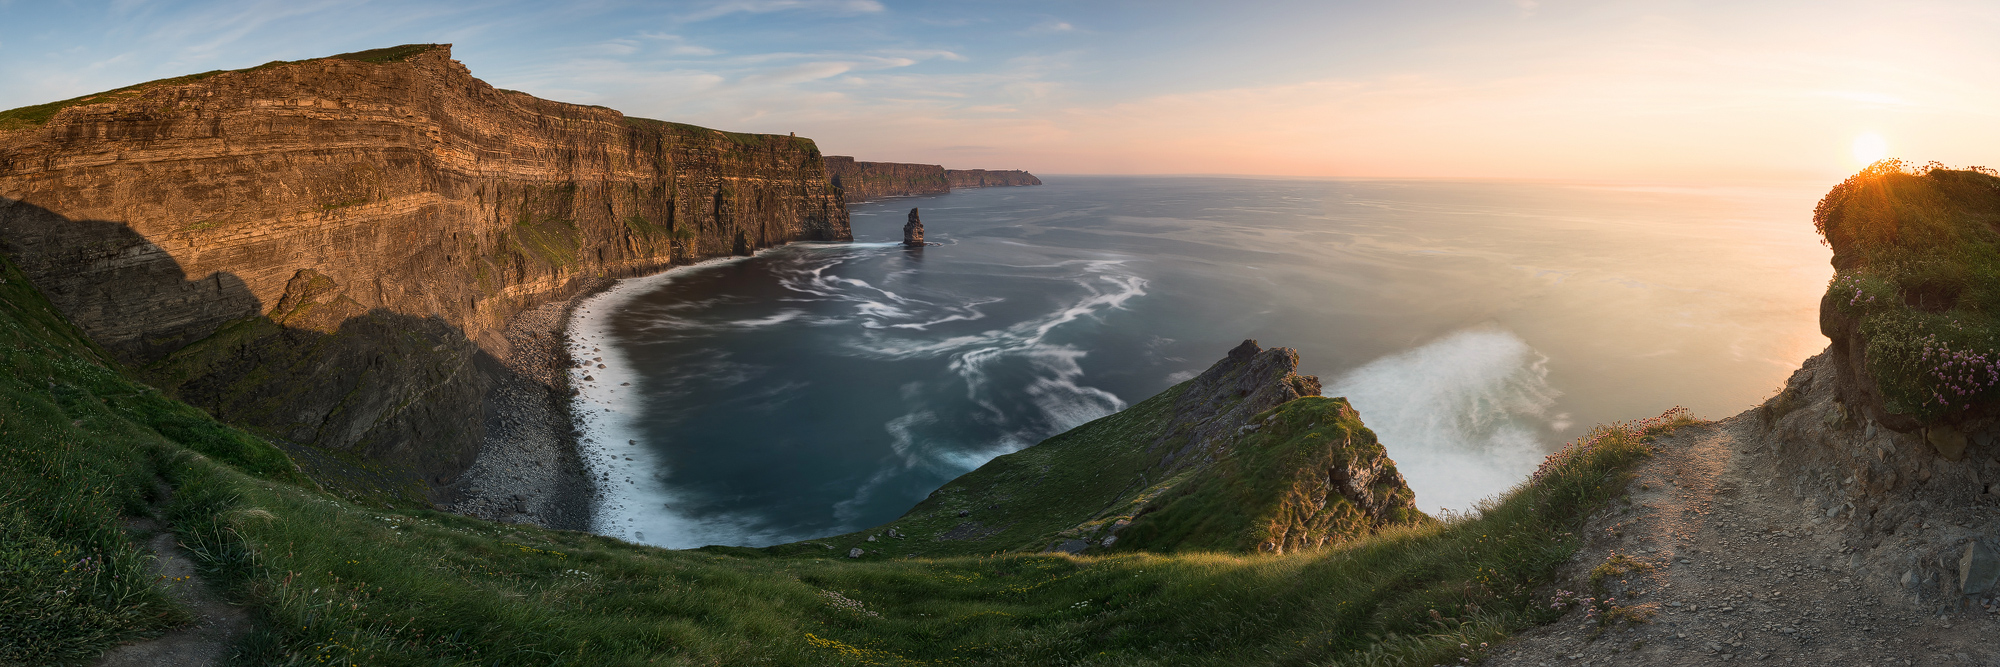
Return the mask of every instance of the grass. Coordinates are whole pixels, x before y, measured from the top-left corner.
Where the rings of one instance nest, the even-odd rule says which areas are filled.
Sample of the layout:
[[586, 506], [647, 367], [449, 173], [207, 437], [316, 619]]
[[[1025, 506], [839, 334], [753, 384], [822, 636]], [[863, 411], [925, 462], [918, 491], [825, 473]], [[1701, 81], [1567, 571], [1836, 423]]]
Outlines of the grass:
[[676, 122], [626, 116], [622, 119], [629, 126], [641, 130], [663, 134], [675, 134], [687, 136], [713, 137], [718, 136], [742, 148], [757, 149], [776, 147], [799, 151], [810, 160], [820, 160], [820, 154], [814, 141], [808, 138], [786, 135], [731, 132]]
[[[212, 582], [253, 612], [257, 629], [239, 648], [245, 664], [300, 665], [844, 665], [1433, 664], [1480, 657], [1482, 643], [1557, 616], [1540, 593], [1577, 546], [1576, 532], [1587, 515], [1621, 493], [1630, 467], [1649, 454], [1643, 440], [1688, 422], [1685, 418], [1602, 427], [1550, 459], [1536, 476], [1476, 514], [1393, 528], [1330, 548], [1280, 555], [1126, 553], [1095, 557], [1025, 554], [893, 559], [778, 557], [756, 550], [667, 551], [592, 535], [494, 523], [429, 511], [376, 509], [347, 503], [291, 479], [277, 452], [253, 437], [167, 401], [129, 377], [71, 327], [8, 264], [0, 290], [0, 354], [12, 371], [0, 377], [0, 601], [0, 660], [15, 664], [79, 663], [112, 643], [163, 631], [187, 620], [142, 573], [143, 558], [119, 527], [120, 517], [144, 514], [157, 500], [156, 479], [173, 489], [163, 514]], [[1160, 417], [1156, 401], [1044, 444], [1060, 451], [1064, 438], [1107, 437]]]
[[524, 210], [520, 219], [513, 227], [512, 237], [523, 254], [539, 258], [549, 266], [558, 268], [576, 266], [582, 242], [579, 230], [572, 221], [551, 215], [538, 215]]
[[1831, 190], [1815, 209], [1815, 226], [1833, 251], [1836, 274], [1829, 284], [1827, 301], [1839, 314], [1856, 320], [1865, 343], [1869, 370], [1881, 391], [1885, 408], [1928, 424], [1949, 421], [1973, 407], [2000, 400], [2000, 177], [1981, 167], [1953, 171], [1934, 164], [1919, 168], [1894, 159], [1874, 164]]
[[1226, 457], [1166, 491], [1169, 497], [1153, 503], [1157, 508], [1120, 534], [1117, 549], [1235, 551], [1286, 550], [1357, 538], [1373, 532], [1377, 518], [1338, 492], [1325, 493], [1326, 471], [1369, 467], [1383, 461], [1383, 469], [1366, 492], [1373, 501], [1391, 509], [1378, 519], [1385, 525], [1419, 523], [1431, 520], [1409, 504], [1413, 497], [1384, 450], [1345, 399], [1314, 396], [1288, 402], [1251, 419], [1260, 429], [1237, 438]]

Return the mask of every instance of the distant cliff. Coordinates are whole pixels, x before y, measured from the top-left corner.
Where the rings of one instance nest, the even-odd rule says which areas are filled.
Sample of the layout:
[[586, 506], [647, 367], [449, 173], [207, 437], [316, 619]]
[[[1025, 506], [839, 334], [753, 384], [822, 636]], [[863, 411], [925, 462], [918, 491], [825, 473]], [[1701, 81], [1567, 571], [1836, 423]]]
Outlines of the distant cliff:
[[826, 156], [826, 166], [834, 184], [842, 190], [847, 202], [858, 202], [889, 197], [947, 194], [954, 189], [989, 187], [1042, 185], [1041, 181], [1030, 173], [1018, 170], [948, 170], [939, 165], [879, 162], [861, 162], [846, 156]]
[[969, 170], [945, 170], [946, 179], [952, 189], [1011, 186], [1033, 186], [1043, 184], [1038, 178], [1028, 172], [1020, 170], [996, 170], [973, 169]]
[[561, 103], [493, 88], [451, 58], [449, 45], [409, 46], [165, 80], [86, 97], [0, 113], [0, 246], [83, 330], [169, 391], [223, 418], [298, 443], [354, 453], [421, 472], [427, 485], [444, 484], [471, 462], [483, 433], [482, 396], [506, 370], [494, 361], [510, 352], [501, 330], [518, 311], [571, 295], [597, 279], [642, 274], [705, 257], [746, 253], [791, 241], [851, 238], [845, 205], [811, 139], [733, 133], [625, 116], [611, 109]]

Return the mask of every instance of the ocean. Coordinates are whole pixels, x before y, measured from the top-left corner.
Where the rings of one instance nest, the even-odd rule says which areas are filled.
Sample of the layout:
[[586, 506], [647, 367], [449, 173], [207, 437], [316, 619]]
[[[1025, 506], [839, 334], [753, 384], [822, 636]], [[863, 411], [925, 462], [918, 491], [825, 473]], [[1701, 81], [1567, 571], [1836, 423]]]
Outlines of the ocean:
[[[987, 461], [1144, 399], [1198, 373], [1244, 339], [1300, 350], [1301, 372], [1320, 376], [1329, 396], [1346, 396], [1386, 447], [1427, 511], [1465, 511], [1522, 481], [1547, 454], [1599, 423], [1648, 417], [1679, 405], [1711, 419], [1733, 415], [1772, 395], [1798, 363], [1826, 346], [1817, 329], [1817, 300], [1832, 272], [1809, 218], [1823, 187], [1664, 187], [1532, 182], [1125, 177], [1046, 177], [1044, 186], [979, 189], [853, 205], [854, 243], [801, 243], [623, 282], [579, 305], [569, 333], [572, 354], [604, 364], [574, 371], [586, 461], [604, 493], [595, 531], [658, 546], [767, 545], [857, 530], [892, 520], [945, 482]], [[898, 243], [906, 212], [919, 207], [932, 246], [907, 250]]]

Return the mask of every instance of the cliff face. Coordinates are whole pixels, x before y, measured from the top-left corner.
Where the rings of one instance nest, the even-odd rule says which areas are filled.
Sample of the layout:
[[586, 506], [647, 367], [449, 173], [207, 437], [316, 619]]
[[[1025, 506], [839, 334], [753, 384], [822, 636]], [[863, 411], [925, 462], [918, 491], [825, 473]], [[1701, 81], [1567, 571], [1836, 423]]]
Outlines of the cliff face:
[[840, 189], [848, 202], [858, 202], [889, 197], [946, 194], [950, 192], [951, 186], [943, 168], [937, 165], [873, 162], [857, 162], [854, 158], [845, 156], [826, 156], [826, 167], [834, 185]]
[[1028, 172], [1020, 170], [996, 170], [973, 169], [969, 170], [945, 170], [945, 175], [950, 187], [954, 189], [1011, 186], [1033, 186], [1043, 184], [1038, 178]]
[[493, 87], [473, 77], [445, 45], [418, 46], [161, 81], [10, 115], [0, 129], [0, 249], [4, 249], [67, 316], [127, 362], [149, 368], [158, 384], [222, 417], [290, 440], [415, 466], [430, 484], [444, 483], [470, 462], [482, 433], [481, 400], [509, 350], [501, 330], [515, 312], [575, 293], [593, 280], [646, 273], [697, 258], [744, 253], [793, 241], [849, 239], [845, 202], [829, 181], [818, 149], [810, 139], [730, 133], [624, 116], [614, 110], [553, 102]]
[[1041, 181], [1028, 172], [1017, 170], [948, 170], [938, 165], [906, 163], [862, 162], [846, 156], [826, 156], [826, 166], [834, 184], [842, 190], [847, 202], [858, 202], [889, 197], [947, 194], [954, 189], [986, 187], [1042, 185]]

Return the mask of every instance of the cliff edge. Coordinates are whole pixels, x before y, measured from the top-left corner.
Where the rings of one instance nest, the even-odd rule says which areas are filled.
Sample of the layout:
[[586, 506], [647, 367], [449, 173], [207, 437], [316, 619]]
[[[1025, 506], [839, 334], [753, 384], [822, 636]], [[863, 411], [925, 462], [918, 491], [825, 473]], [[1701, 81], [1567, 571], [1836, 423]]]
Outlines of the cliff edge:
[[490, 423], [506, 417], [484, 406], [488, 392], [518, 374], [504, 330], [514, 315], [612, 278], [648, 273], [708, 257], [743, 254], [792, 241], [850, 239], [845, 204], [811, 139], [734, 133], [626, 116], [614, 110], [549, 101], [488, 85], [451, 57], [449, 44], [407, 46], [165, 80], [0, 114], [0, 246], [67, 317], [157, 385], [218, 417], [364, 467], [388, 465], [388, 482], [435, 494], [470, 464]]

